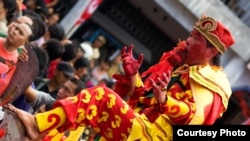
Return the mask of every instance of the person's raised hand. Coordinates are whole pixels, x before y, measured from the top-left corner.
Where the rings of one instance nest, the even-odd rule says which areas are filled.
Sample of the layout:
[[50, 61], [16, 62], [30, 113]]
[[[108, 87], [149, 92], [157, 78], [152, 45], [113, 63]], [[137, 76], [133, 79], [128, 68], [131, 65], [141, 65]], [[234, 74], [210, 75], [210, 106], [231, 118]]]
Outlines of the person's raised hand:
[[23, 11], [22, 10], [22, 8], [23, 0], [16, 0], [17, 6], [18, 13], [19, 12]]
[[134, 45], [129, 45], [131, 46], [126, 47], [128, 46], [123, 47], [121, 52], [121, 56], [123, 68], [126, 75], [131, 76], [135, 74], [136, 74], [140, 67], [142, 63], [143, 59], [143, 54], [140, 54], [138, 58], [139, 59], [135, 59], [133, 56], [133, 52], [132, 52]]
[[19, 55], [18, 56], [18, 60], [23, 61], [21, 62], [25, 62], [28, 61], [28, 57], [29, 58], [27, 49], [26, 49], [23, 47], [19, 47], [18, 49]]
[[171, 77], [171, 73], [170, 71], [166, 73], [164, 73], [160, 76], [159, 76], [155, 82], [153, 79], [149, 79], [149, 80], [151, 84], [153, 89], [153, 93], [156, 100], [158, 104], [162, 104], [166, 103], [167, 99], [167, 94], [166, 96], [167, 88], [167, 87], [170, 81]]

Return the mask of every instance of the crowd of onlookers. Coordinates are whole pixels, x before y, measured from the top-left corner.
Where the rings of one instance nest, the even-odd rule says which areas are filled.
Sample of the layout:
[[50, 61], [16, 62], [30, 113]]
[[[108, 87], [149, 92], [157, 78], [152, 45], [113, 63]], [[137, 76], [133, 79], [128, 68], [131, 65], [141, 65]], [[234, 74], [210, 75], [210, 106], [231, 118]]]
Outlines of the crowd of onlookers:
[[[71, 39], [66, 38], [64, 29], [62, 25], [60, 25], [60, 20], [66, 15], [68, 10], [78, 1], [76, 0], [0, 0], [0, 35], [2, 39], [8, 37], [8, 25], [15, 19], [21, 16], [26, 11], [33, 11], [43, 20], [46, 27], [46, 30], [42, 37], [34, 41], [30, 42], [36, 52], [39, 62], [40, 69], [38, 75], [32, 84], [32, 87], [37, 90], [50, 94], [55, 100], [59, 91], [64, 85], [68, 81], [75, 78], [81, 81], [85, 84], [84, 87], [90, 87], [102, 84], [104, 84], [113, 89], [114, 80], [112, 77], [113, 74], [123, 74], [121, 63], [119, 50], [115, 52], [110, 53], [99, 51], [102, 49], [108, 50], [107, 46], [108, 40], [104, 35], [98, 35], [93, 42], [87, 41], [83, 41], [79, 42], [79, 40]], [[30, 111], [30, 107], [19, 107], [17, 102], [16, 107], [29, 111]], [[21, 100], [25, 101], [25, 98], [19, 97], [18, 102]]]

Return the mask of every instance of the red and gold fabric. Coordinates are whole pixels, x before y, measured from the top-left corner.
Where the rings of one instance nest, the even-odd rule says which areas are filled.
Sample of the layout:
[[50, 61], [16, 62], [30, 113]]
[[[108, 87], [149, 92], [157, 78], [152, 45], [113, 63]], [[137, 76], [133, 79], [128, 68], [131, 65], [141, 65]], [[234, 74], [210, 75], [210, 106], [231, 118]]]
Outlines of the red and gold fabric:
[[[75, 129], [80, 126], [91, 125], [95, 130], [98, 133], [107, 140], [112, 141], [114, 140], [119, 141], [126, 141], [134, 137], [134, 132], [132, 135], [130, 130], [141, 129], [145, 129], [140, 131], [142, 132], [148, 131], [148, 133], [138, 133], [141, 137], [139, 138], [144, 139], [144, 135], [153, 137], [154, 135], [158, 135], [158, 138], [163, 138], [164, 140], [171, 137], [172, 133], [165, 129], [171, 128], [171, 124], [169, 124], [167, 117], [159, 118], [159, 122], [151, 124], [144, 115], [140, 115], [136, 113], [117, 95], [111, 90], [105, 87], [95, 87], [83, 90], [82, 89], [81, 93], [74, 97], [71, 97], [64, 100], [57, 101], [54, 109], [45, 113], [40, 113], [36, 115], [36, 119], [38, 124], [39, 131], [42, 133], [48, 131], [53, 129], [51, 128], [58, 128], [59, 133], [68, 129]], [[160, 128], [159, 133], [155, 133], [155, 127]], [[162, 125], [166, 126], [167, 128], [162, 129], [163, 127]], [[138, 124], [139, 120], [143, 124]], [[160, 123], [162, 119], [164, 122]], [[166, 134], [170, 134], [167, 137]]]
[[217, 118], [221, 117], [227, 108], [229, 99], [232, 93], [230, 85], [226, 74], [223, 72], [221, 67], [206, 65], [208, 66], [196, 66], [190, 67], [190, 82], [193, 93], [193, 96], [196, 103], [196, 112], [190, 124], [213, 124]]
[[166, 104], [158, 105], [154, 97], [140, 97], [138, 102], [142, 103], [143, 107], [139, 107], [135, 110], [141, 113], [145, 113], [150, 121], [153, 122], [162, 114], [167, 115], [171, 121], [175, 124], [213, 124], [217, 118], [218, 118], [223, 114], [227, 107], [228, 101], [231, 94], [231, 89], [226, 75], [222, 71], [221, 67], [211, 66], [195, 66], [189, 67], [185, 65], [177, 69], [172, 73], [172, 77], [180, 76], [178, 84], [177, 82], [172, 85], [167, 92], [167, 100]]
[[149, 81], [149, 79], [151, 79], [155, 80], [159, 77], [162, 77], [159, 75], [161, 75], [165, 72], [171, 71], [172, 72], [174, 68], [182, 64], [187, 53], [186, 46], [186, 41], [180, 41], [177, 45], [177, 46], [173, 48], [174, 49], [168, 52], [164, 52], [160, 59], [160, 61], [156, 64], [152, 66], [147, 70], [142, 73], [141, 76], [144, 80], [144, 88], [148, 91], [152, 89], [152, 87]]
[[[55, 104], [56, 107], [62, 107], [64, 113], [60, 114], [54, 113], [49, 114], [46, 123], [42, 122], [42, 124], [51, 125], [51, 127], [44, 128], [43, 125], [39, 125], [40, 132], [44, 132], [50, 130], [51, 128], [58, 127], [61, 121], [64, 121], [64, 124], [57, 130], [60, 132], [64, 131], [67, 129], [73, 130], [80, 126], [91, 125], [97, 133], [99, 133], [108, 140], [126, 140], [130, 132], [132, 124], [132, 119], [135, 119], [136, 113], [116, 94], [112, 90], [105, 87], [93, 87], [88, 89], [82, 90], [80, 94], [75, 97], [71, 97], [64, 100], [57, 101]], [[39, 116], [43, 116], [38, 113], [36, 117], [39, 124]], [[65, 118], [57, 118], [61, 117], [66, 115], [67, 119], [65, 122]]]
[[[39, 126], [40, 132], [44, 132], [56, 127], [61, 132], [67, 129], [75, 129], [80, 126], [90, 125], [107, 140], [115, 140], [120, 141], [141, 139], [141, 141], [151, 139], [153, 140], [162, 139], [167, 141], [172, 139], [172, 125], [177, 124], [213, 124], [214, 122], [226, 109], [231, 92], [230, 86], [226, 77], [220, 69], [222, 68], [206, 66], [198, 66], [190, 67], [184, 66], [172, 73], [175, 76], [180, 75], [178, 83], [174, 83], [169, 89], [167, 93], [168, 98], [166, 104], [156, 105], [154, 97], [140, 97], [139, 100], [143, 105], [143, 107], [138, 107], [140, 115], [137, 113], [113, 91], [105, 87], [94, 87], [83, 90], [76, 96], [61, 100], [55, 103], [55, 109], [48, 112], [50, 114], [45, 115], [45, 113], [37, 114], [36, 117]], [[146, 114], [149, 109], [153, 109], [156, 114]], [[151, 116], [154, 115], [154, 122], [151, 121]], [[44, 116], [46, 116], [47, 121], [44, 121]]]
[[175, 124], [188, 124], [191, 120], [194, 115], [196, 108], [195, 102], [193, 98], [189, 81], [189, 71], [188, 67], [181, 67], [181, 69], [177, 69], [176, 72], [172, 72], [172, 77], [176, 77], [179, 76], [177, 81], [170, 87], [166, 93], [167, 97], [167, 99], [166, 104], [164, 104], [158, 105], [154, 97], [141, 97], [139, 98], [139, 102], [143, 104], [143, 109], [137, 108], [137, 111], [140, 111], [140, 113], [145, 113], [148, 118], [152, 122], [157, 119], [157, 117], [163, 114], [167, 115], [171, 121]]

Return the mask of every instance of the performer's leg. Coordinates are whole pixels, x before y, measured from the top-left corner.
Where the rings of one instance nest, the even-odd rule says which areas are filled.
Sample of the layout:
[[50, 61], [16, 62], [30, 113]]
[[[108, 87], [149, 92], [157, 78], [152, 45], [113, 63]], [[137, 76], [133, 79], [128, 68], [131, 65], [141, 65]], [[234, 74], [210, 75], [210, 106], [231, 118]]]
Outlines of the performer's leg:
[[[56, 107], [62, 107], [65, 115], [60, 115], [56, 113], [50, 113], [50, 115], [44, 115], [48, 113], [37, 114], [35, 119], [39, 122], [43, 122], [46, 127], [39, 126], [40, 132], [46, 132], [50, 129], [61, 126], [58, 131], [63, 131], [67, 129], [74, 129], [79, 126], [83, 126], [90, 125], [95, 129], [95, 131], [100, 133], [104, 137], [109, 140], [122, 140], [122, 139], [126, 140], [130, 132], [132, 125], [132, 119], [135, 119], [136, 114], [115, 92], [110, 89], [106, 87], [92, 87], [84, 90], [79, 94], [75, 97], [71, 97], [63, 100], [57, 101], [55, 104]], [[63, 126], [60, 125], [60, 122], [63, 122]], [[62, 120], [66, 120], [65, 122]], [[43, 117], [46, 116], [47, 118]]]

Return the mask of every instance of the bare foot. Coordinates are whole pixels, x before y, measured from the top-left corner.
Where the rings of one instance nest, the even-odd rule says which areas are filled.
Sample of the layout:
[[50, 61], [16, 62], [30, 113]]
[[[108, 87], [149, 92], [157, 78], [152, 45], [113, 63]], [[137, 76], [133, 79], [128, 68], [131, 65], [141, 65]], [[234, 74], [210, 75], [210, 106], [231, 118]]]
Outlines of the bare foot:
[[15, 113], [20, 120], [23, 124], [25, 128], [27, 136], [32, 140], [36, 139], [40, 134], [39, 133], [39, 132], [36, 121], [35, 120], [35, 116], [27, 112], [22, 110], [15, 107], [11, 104], [6, 104], [4, 107], [4, 108], [9, 110]]

